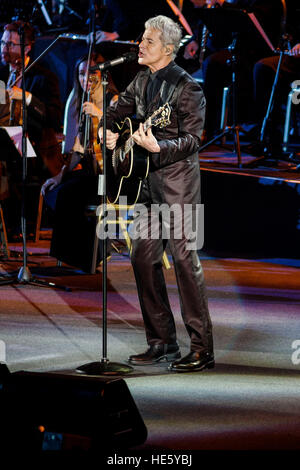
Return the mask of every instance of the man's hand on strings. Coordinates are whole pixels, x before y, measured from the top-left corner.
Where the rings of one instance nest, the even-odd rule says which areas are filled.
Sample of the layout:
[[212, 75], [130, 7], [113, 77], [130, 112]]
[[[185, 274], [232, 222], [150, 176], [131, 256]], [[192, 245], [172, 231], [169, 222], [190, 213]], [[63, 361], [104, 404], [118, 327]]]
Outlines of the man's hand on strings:
[[[117, 141], [119, 137], [119, 135], [118, 133], [114, 133], [110, 130], [107, 130], [106, 133], [106, 145], [109, 150], [114, 150], [114, 149], [116, 146]], [[99, 139], [102, 145], [103, 143], [103, 128], [101, 127], [98, 132]]]
[[133, 140], [139, 145], [147, 150], [152, 153], [158, 153], [160, 152], [160, 148], [156, 139], [152, 133], [152, 131], [150, 127], [145, 133], [143, 128], [143, 124], [141, 122], [139, 128], [132, 136]]

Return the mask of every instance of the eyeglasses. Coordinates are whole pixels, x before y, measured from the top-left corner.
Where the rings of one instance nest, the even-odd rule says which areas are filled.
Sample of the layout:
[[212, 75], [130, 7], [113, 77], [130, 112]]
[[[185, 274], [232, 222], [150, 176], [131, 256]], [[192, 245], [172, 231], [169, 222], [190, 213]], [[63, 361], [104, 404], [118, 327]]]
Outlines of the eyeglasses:
[[16, 46], [20, 46], [20, 44], [9, 41], [8, 42], [1, 40], [1, 42], [0, 43], [2, 48], [6, 47], [5, 46], [10, 49], [11, 48]]

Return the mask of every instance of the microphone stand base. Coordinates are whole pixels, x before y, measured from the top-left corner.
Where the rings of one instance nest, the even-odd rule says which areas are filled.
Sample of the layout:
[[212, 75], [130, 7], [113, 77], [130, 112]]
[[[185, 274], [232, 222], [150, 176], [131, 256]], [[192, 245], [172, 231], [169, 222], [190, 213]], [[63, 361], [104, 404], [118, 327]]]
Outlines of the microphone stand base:
[[76, 368], [76, 372], [81, 373], [88, 375], [97, 375], [101, 376], [104, 375], [111, 376], [126, 375], [130, 373], [134, 370], [131, 366], [121, 363], [111, 362], [107, 359], [101, 359], [100, 361], [90, 362], [92, 363], [85, 364]]
[[4, 275], [0, 276], [0, 287], [6, 285], [16, 285], [18, 284], [52, 288], [60, 289], [65, 291], [70, 292], [71, 288], [63, 285], [57, 284], [51, 281], [47, 281], [43, 279], [36, 278], [32, 276], [28, 267], [23, 265], [20, 269], [17, 275]]
[[22, 283], [26, 283], [30, 282], [32, 278], [29, 268], [26, 265], [24, 268], [24, 266], [20, 268], [19, 272], [17, 277], [19, 282]]

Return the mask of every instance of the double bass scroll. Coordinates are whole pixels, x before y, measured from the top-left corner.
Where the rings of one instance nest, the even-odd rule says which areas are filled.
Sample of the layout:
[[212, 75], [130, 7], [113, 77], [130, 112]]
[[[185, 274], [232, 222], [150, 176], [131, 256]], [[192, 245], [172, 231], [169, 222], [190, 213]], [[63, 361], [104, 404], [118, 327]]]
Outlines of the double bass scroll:
[[[202, 67], [206, 50], [207, 42], [209, 36], [209, 32], [207, 27], [204, 23], [203, 26], [201, 37], [201, 41], [199, 47], [199, 63], [201, 69]], [[214, 8], [215, 6], [210, 3], [206, 4], [205, 8]]]

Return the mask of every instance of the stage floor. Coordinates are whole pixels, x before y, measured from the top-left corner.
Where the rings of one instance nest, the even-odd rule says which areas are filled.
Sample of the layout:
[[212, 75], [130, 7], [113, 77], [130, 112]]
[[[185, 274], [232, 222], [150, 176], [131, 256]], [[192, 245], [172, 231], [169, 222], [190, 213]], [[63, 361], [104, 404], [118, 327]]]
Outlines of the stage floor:
[[[214, 330], [216, 369], [200, 373], [180, 374], [168, 372], [166, 362], [151, 366], [135, 367], [133, 372], [124, 378], [148, 430], [148, 438], [144, 444], [133, 450], [136, 454], [161, 452], [165, 453], [210, 450], [300, 450], [300, 404], [299, 395], [300, 373], [300, 261], [293, 259], [274, 259], [226, 257], [210, 257], [203, 251], [201, 255], [206, 279], [210, 309]], [[57, 267], [54, 259], [48, 256], [49, 240], [37, 244], [29, 243], [29, 267], [33, 275], [72, 288], [71, 293], [60, 289], [17, 284], [0, 287], [1, 359], [6, 361], [10, 371], [28, 370], [33, 371], [58, 371], [71, 374], [80, 365], [102, 358], [101, 273], [93, 275], [83, 273], [67, 266]], [[125, 362], [129, 355], [143, 351], [146, 347], [143, 327], [132, 269], [126, 252], [122, 254], [114, 253], [108, 264], [108, 357], [110, 361]], [[174, 273], [171, 269], [165, 272], [171, 304], [177, 323], [178, 340], [183, 354], [189, 351], [189, 342], [181, 317]], [[1, 273], [10, 273], [22, 266], [22, 258], [8, 262], [1, 262]], [[20, 252], [23, 248], [18, 244], [15, 249]]]
[[[281, 159], [268, 160], [261, 157], [256, 157], [244, 151], [241, 152], [241, 167], [239, 164], [237, 156], [233, 149], [233, 145], [230, 141], [224, 148], [220, 145], [213, 144], [199, 153], [200, 168], [205, 171], [209, 171], [244, 176], [248, 176], [258, 178], [268, 178], [277, 181], [283, 181], [293, 183], [300, 183], [300, 156], [297, 162], [296, 158], [290, 159], [286, 155], [285, 160]], [[293, 146], [294, 152], [300, 148]], [[246, 142], [241, 147], [245, 146]]]

